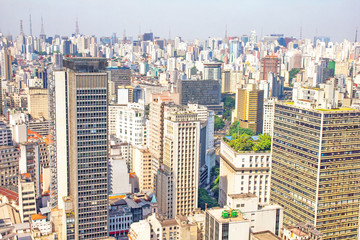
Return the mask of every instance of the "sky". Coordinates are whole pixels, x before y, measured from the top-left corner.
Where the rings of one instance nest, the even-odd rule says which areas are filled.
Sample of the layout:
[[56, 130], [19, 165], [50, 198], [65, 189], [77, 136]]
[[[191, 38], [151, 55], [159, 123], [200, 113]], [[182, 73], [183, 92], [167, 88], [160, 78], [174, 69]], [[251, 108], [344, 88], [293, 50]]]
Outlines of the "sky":
[[360, 0], [126, 0], [0, 0], [0, 32], [6, 35], [10, 33], [15, 36], [20, 32], [20, 22], [22, 18], [25, 35], [30, 33], [29, 21], [31, 12], [33, 36], [41, 33], [41, 17], [43, 17], [45, 34], [52, 36], [56, 34], [69, 36], [75, 32], [75, 23], [78, 18], [80, 33], [87, 35], [108, 36], [114, 33], [121, 37], [125, 30], [127, 36], [136, 36], [140, 33], [152, 31], [157, 36], [164, 38], [179, 36], [186, 40], [199, 39], [205, 39], [209, 37], [224, 37], [226, 27], [229, 36], [239, 36], [245, 34], [250, 34], [250, 30], [256, 30], [258, 37], [274, 33], [282, 33], [286, 36], [300, 37], [300, 28], [302, 28], [302, 38], [312, 38], [316, 35], [321, 36], [329, 36], [332, 41], [342, 41], [346, 39], [354, 41], [356, 28], [360, 26]]

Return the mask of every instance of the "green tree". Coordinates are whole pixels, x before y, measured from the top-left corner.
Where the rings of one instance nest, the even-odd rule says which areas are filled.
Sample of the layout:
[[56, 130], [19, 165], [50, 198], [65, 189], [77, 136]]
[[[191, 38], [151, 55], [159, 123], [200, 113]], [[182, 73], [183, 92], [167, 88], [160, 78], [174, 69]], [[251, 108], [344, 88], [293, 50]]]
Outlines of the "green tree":
[[243, 135], [236, 136], [236, 138], [230, 141], [229, 144], [234, 150], [239, 151], [251, 151], [255, 145], [253, 140], [252, 140], [251, 136], [245, 133], [241, 134]]
[[205, 188], [199, 188], [198, 193], [198, 207], [204, 210], [205, 208], [205, 203], [207, 203], [207, 207], [210, 208], [218, 206], [218, 204], [216, 200], [210, 196], [209, 195]]
[[235, 107], [235, 100], [234, 98], [230, 96], [226, 96], [224, 99], [224, 106], [225, 108], [229, 108], [234, 109]]
[[234, 134], [237, 135], [241, 135], [245, 133], [246, 134], [252, 136], [256, 135], [255, 134], [251, 129], [243, 128], [239, 127], [239, 122], [237, 121], [235, 121], [230, 127], [229, 135], [233, 136]]
[[216, 116], [215, 115], [214, 124], [214, 129], [217, 131], [223, 128], [225, 124], [224, 122], [220, 117]]
[[259, 140], [255, 142], [255, 145], [253, 147], [253, 151], [267, 151], [271, 149], [271, 137], [269, 135], [265, 134], [261, 134], [260, 136], [259, 134]]

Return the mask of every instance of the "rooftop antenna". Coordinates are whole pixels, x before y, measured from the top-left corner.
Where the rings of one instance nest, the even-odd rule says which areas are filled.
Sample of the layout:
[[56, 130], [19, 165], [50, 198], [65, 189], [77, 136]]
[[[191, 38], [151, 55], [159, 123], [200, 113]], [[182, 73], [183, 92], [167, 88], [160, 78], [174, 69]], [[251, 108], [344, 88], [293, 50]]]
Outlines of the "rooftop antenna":
[[44, 29], [43, 18], [41, 15], [41, 34], [44, 34]]
[[30, 18], [30, 36], [32, 36], [32, 25], [31, 12], [29, 16]]
[[75, 31], [76, 35], [79, 35], [79, 29], [78, 20], [78, 16], [76, 19], [76, 30]]
[[169, 26], [169, 33], [168, 40], [172, 39], [171, 38], [171, 28]]
[[300, 26], [300, 40], [302, 40], [302, 26]]
[[22, 20], [20, 20], [20, 34], [24, 35], [23, 26]]

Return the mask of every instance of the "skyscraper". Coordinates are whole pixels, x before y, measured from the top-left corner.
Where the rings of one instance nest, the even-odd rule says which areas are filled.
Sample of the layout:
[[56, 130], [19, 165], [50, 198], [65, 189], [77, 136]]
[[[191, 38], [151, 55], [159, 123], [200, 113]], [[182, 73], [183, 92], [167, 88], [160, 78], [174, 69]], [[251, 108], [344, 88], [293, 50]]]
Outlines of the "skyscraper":
[[267, 80], [268, 78], [268, 73], [271, 72], [275, 74], [276, 75], [280, 74], [280, 59], [276, 56], [265, 56], [265, 57], [261, 59], [261, 72], [260, 79], [263, 80]]
[[158, 201], [160, 211], [169, 218], [173, 218], [177, 215], [183, 215], [187, 216], [193, 213], [198, 204], [199, 160], [200, 138], [200, 122], [198, 119], [198, 114], [193, 112], [189, 111], [187, 107], [181, 106], [174, 106], [168, 108], [165, 113], [164, 122], [163, 158], [156, 180], [156, 197]]
[[108, 75], [106, 71], [106, 58], [66, 58], [64, 62], [64, 69], [52, 72], [55, 93], [53, 101], [54, 102], [52, 110], [55, 114], [54, 136], [55, 144], [56, 164], [52, 163], [52, 168], [57, 167], [55, 172], [57, 178], [52, 181], [57, 181], [57, 194], [57, 200], [58, 208], [63, 210], [63, 220], [62, 239], [100, 239], [108, 235], [107, 223], [108, 203], [108, 118], [107, 114], [108, 96]]
[[360, 187], [359, 185], [360, 171], [359, 153], [360, 149], [359, 141], [360, 111], [348, 109], [315, 109], [311, 106], [305, 108], [306, 99], [301, 107], [298, 103], [276, 103], [275, 107], [272, 158], [271, 191], [270, 202], [284, 206], [284, 224], [290, 225], [302, 222], [313, 224], [323, 235], [323, 239], [358, 239]]
[[256, 89], [256, 84], [248, 84], [246, 89], [238, 88], [236, 94], [235, 106], [234, 115], [234, 121], [240, 121], [239, 126], [243, 128], [249, 128], [257, 134], [262, 132], [263, 118], [263, 109], [264, 95], [264, 91]]

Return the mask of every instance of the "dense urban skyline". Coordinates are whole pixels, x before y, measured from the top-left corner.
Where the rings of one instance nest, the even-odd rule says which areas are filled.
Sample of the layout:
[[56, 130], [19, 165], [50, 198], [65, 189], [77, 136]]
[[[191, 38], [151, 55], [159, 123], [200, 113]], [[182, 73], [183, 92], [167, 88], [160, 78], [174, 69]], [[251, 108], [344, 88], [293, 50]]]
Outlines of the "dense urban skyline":
[[283, 0], [267, 1], [263, 0], [251, 1], [202, 1], [192, 2], [187, 0], [178, 2], [172, 1], [146, 1], [126, 2], [110, 1], [105, 4], [95, 1], [73, 1], [65, 0], [60, 2], [50, 1], [30, 1], [18, 0], [14, 1], [0, 0], [0, 30], [5, 34], [11, 34], [16, 36], [19, 32], [19, 23], [22, 19], [25, 34], [30, 34], [29, 15], [32, 14], [32, 33], [37, 36], [41, 30], [41, 16], [44, 20], [45, 33], [49, 35], [59, 34], [64, 35], [71, 35], [75, 30], [75, 22], [78, 17], [80, 32], [87, 35], [108, 36], [115, 32], [121, 37], [125, 29], [128, 36], [137, 36], [139, 32], [146, 32], [153, 31], [156, 35], [164, 38], [180, 36], [188, 40], [199, 38], [203, 39], [212, 36], [224, 37], [226, 25], [228, 30], [228, 36], [246, 34], [255, 29], [259, 37], [274, 33], [283, 33], [287, 36], [300, 37], [300, 28], [302, 28], [302, 38], [312, 38], [316, 35], [330, 36], [331, 40], [341, 42], [344, 38], [353, 41], [355, 36], [355, 32], [360, 18], [356, 12], [360, 7], [360, 2], [355, 0], [307, 1], [287, 1]]

